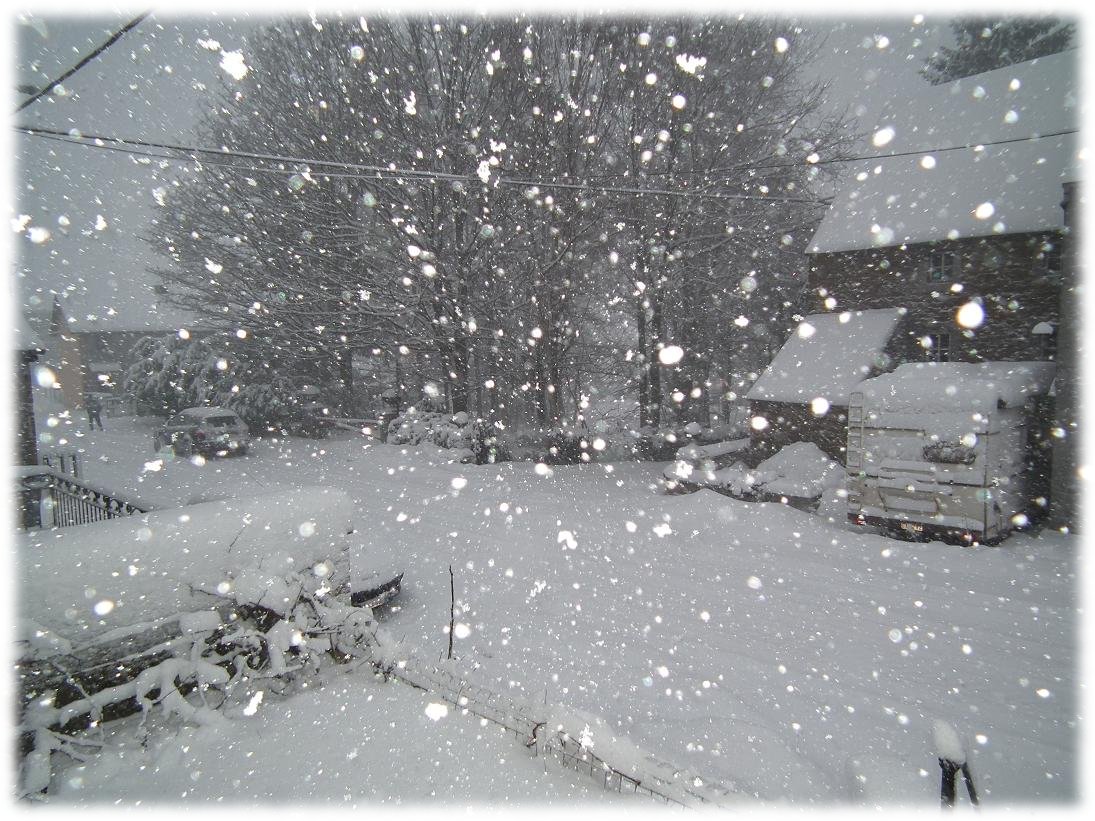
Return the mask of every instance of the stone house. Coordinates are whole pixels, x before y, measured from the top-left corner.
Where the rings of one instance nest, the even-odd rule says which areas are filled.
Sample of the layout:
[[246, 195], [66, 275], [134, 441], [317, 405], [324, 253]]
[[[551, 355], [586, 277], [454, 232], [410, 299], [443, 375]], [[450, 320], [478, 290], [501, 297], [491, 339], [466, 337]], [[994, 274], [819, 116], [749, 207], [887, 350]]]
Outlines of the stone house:
[[[1078, 96], [1074, 54], [1066, 52], [937, 86], [927, 85], [896, 101], [892, 110], [882, 117], [865, 153], [877, 155], [851, 171], [808, 245], [808, 290], [802, 313], [825, 312], [836, 315], [887, 309], [900, 313], [891, 333], [879, 347], [872, 367], [885, 372], [904, 362], [933, 361], [1056, 360], [1061, 316], [1062, 280], [1068, 281], [1064, 201], [1066, 184], [1078, 179]], [[798, 438], [812, 441], [843, 462], [842, 430], [845, 420], [837, 397], [829, 397], [830, 411], [821, 415], [810, 412], [811, 395], [773, 404], [763, 393], [773, 367], [789, 367], [783, 350], [747, 395], [755, 415], [763, 413], [768, 426], [755, 436], [776, 444]], [[789, 341], [815, 372], [833, 371], [840, 364], [798, 343], [794, 332]], [[841, 344], [830, 341], [830, 351], [839, 351]]]

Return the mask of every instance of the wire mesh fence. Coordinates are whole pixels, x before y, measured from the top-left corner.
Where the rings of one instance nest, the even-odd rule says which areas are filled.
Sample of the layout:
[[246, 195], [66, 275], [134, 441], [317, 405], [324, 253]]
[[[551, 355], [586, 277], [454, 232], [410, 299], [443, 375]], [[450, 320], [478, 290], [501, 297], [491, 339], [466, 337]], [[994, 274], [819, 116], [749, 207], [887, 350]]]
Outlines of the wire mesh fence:
[[432, 694], [458, 709], [501, 726], [527, 748], [532, 756], [552, 757], [564, 767], [590, 777], [608, 791], [643, 796], [666, 804], [682, 806], [717, 806], [734, 796], [734, 791], [722, 785], [683, 770], [648, 753], [642, 753], [641, 762], [615, 766], [600, 755], [573, 733], [558, 723], [551, 727], [545, 717], [534, 715], [528, 705], [473, 682], [456, 670], [437, 666], [410, 656], [395, 665], [376, 665], [382, 672]]

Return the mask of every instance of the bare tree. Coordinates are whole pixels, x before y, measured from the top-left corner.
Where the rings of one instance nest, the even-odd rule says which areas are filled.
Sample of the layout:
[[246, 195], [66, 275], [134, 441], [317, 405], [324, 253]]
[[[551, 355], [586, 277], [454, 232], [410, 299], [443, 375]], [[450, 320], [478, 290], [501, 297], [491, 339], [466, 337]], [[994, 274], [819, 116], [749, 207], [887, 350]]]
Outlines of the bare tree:
[[[667, 189], [690, 196], [645, 194], [620, 205], [621, 223], [629, 227], [638, 335], [642, 424], [657, 427], [667, 394], [679, 420], [706, 420], [711, 365], [720, 341], [733, 334], [732, 318], [750, 302], [761, 302], [746, 283], [768, 278], [763, 294], [782, 293], [789, 259], [804, 247], [803, 230], [820, 212], [811, 186], [819, 172], [812, 160], [837, 157], [847, 140], [843, 121], [819, 115], [825, 87], [803, 81], [803, 69], [813, 56], [812, 48], [793, 23], [763, 20], [688, 19], [631, 22], [625, 40], [629, 52], [620, 69], [627, 91], [620, 114], [627, 126], [625, 176], [647, 190]], [[664, 390], [659, 353], [667, 344], [682, 348], [684, 357], [667, 372], [670, 381]]]
[[[173, 299], [349, 388], [354, 349], [408, 345], [436, 366], [452, 408], [550, 428], [571, 416], [564, 395], [579, 403], [582, 386], [567, 370], [607, 349], [603, 341], [583, 347], [582, 337], [620, 298], [632, 301], [634, 326], [612, 336], [634, 333], [636, 351], [616, 364], [622, 374], [637, 366], [642, 422], [657, 426], [666, 395], [679, 396], [678, 417], [702, 417], [713, 363], [730, 330], [725, 319], [757, 297], [738, 288], [747, 275], [777, 290], [811, 209], [812, 155], [832, 156], [841, 141], [840, 123], [816, 117], [823, 89], [798, 82], [809, 54], [792, 25], [767, 21], [406, 17], [371, 19], [288, 20], [264, 30], [251, 46], [249, 79], [211, 111], [203, 126], [203, 141], [224, 154], [200, 159], [171, 189], [157, 238], [176, 263], [163, 274]], [[687, 352], [663, 391], [658, 351], [671, 342]]]

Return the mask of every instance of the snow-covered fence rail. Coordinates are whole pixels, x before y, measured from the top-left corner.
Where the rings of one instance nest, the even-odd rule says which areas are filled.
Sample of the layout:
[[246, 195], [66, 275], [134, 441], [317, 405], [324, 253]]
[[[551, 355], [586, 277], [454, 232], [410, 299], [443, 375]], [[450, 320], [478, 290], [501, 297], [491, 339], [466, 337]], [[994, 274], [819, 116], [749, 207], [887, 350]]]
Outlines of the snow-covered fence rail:
[[52, 467], [38, 465], [18, 467], [17, 475], [24, 498], [24, 509], [39, 505], [39, 515], [23, 519], [27, 526], [62, 527], [86, 524], [148, 512], [150, 506], [140, 501], [128, 498]]
[[563, 766], [594, 778], [606, 790], [639, 795], [681, 806], [719, 806], [736, 797], [734, 790], [677, 767], [636, 747], [627, 740], [614, 738], [598, 740], [599, 748], [588, 740], [589, 724], [583, 716], [562, 714], [558, 709], [545, 706], [541, 711], [475, 683], [454, 667], [434, 665], [411, 656], [393, 662], [381, 651], [372, 661], [382, 672], [439, 697], [456, 708], [497, 724], [513, 734], [535, 756], [544, 755], [556, 758]]

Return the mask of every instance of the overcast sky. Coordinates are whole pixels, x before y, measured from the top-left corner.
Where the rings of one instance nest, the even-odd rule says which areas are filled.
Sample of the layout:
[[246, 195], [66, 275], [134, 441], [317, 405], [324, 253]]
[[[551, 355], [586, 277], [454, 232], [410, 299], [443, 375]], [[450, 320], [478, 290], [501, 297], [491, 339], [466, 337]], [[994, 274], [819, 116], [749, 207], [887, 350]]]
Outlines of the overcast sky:
[[[17, 299], [31, 310], [52, 303], [50, 292], [70, 288], [73, 308], [101, 317], [113, 327], [144, 327], [155, 302], [148, 266], [155, 260], [142, 238], [158, 205], [155, 192], [173, 173], [132, 155], [67, 145], [38, 137], [14, 136], [12, 182], [18, 191], [16, 216], [27, 215], [26, 226], [46, 229], [50, 238], [37, 242], [13, 231], [11, 270], [17, 275]], [[221, 51], [245, 50], [243, 36], [271, 18], [248, 13], [225, 16], [204, 12], [193, 18], [154, 14], [64, 84], [64, 94], [43, 98], [15, 117], [15, 123], [193, 145], [193, 125], [200, 111], [214, 100], [216, 85], [235, 82], [221, 66]], [[944, 16], [906, 14], [871, 17], [846, 12], [841, 18], [797, 17], [827, 42], [817, 66], [818, 76], [832, 79], [832, 105], [857, 112], [865, 129], [873, 126], [883, 105], [907, 88], [925, 83], [917, 74], [926, 57], [950, 36]], [[16, 42], [13, 84], [41, 86], [65, 71], [139, 12], [130, 10], [92, 18], [69, 14], [17, 16], [12, 27]], [[165, 316], [162, 327], [174, 327], [172, 318]]]

